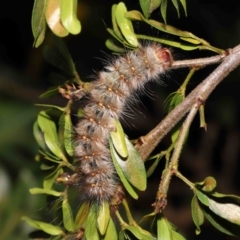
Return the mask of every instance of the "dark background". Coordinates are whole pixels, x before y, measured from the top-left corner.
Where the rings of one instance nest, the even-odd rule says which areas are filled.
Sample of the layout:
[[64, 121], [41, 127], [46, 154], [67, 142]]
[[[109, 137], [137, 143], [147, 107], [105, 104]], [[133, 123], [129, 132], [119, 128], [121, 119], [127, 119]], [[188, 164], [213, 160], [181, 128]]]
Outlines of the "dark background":
[[[50, 31], [48, 31], [44, 44], [37, 49], [33, 48], [33, 37], [31, 31], [31, 14], [33, 1], [27, 1], [5, 1], [0, 8], [0, 130], [0, 240], [27, 239], [27, 235], [32, 229], [26, 224], [20, 221], [21, 215], [26, 215], [40, 219], [47, 219], [49, 214], [41, 210], [45, 204], [43, 196], [30, 196], [28, 189], [32, 187], [40, 187], [44, 174], [39, 168], [39, 164], [34, 159], [38, 149], [32, 134], [32, 127], [39, 110], [34, 104], [41, 102], [37, 97], [52, 85], [47, 77], [52, 68], [44, 61], [42, 53], [44, 45], [50, 42]], [[218, 191], [227, 194], [240, 194], [240, 166], [239, 161], [240, 131], [239, 127], [240, 97], [239, 93], [240, 85], [240, 73], [237, 69], [225, 79], [212, 94], [206, 104], [206, 118], [208, 126], [207, 132], [199, 128], [198, 118], [193, 124], [187, 144], [180, 161], [180, 170], [193, 181], [201, 181], [208, 175], [214, 176], [218, 182]], [[224, 49], [233, 47], [240, 43], [240, 4], [233, 0], [219, 2], [215, 0], [187, 0], [188, 17], [184, 17], [183, 12], [179, 20], [175, 10], [170, 3], [167, 15], [168, 24], [193, 33], [209, 42], [214, 46]], [[96, 70], [100, 70], [103, 66], [100, 58], [104, 58], [104, 53], [109, 53], [104, 44], [105, 40], [109, 37], [106, 31], [106, 25], [111, 28], [111, 6], [118, 1], [88, 0], [80, 0], [78, 14], [82, 24], [82, 32], [76, 36], [70, 36], [65, 39], [81, 77], [86, 78]], [[195, 229], [191, 220], [190, 204], [192, 193], [189, 188], [177, 179], [173, 179], [170, 189], [168, 206], [165, 213], [168, 219], [178, 226], [181, 232], [189, 239], [218, 239], [223, 240], [232, 238], [220, 233], [206, 222], [202, 228], [202, 233], [196, 237], [194, 233]], [[163, 102], [167, 95], [177, 89], [187, 74], [186, 70], [182, 69], [177, 71], [172, 71], [164, 78], [165, 86], [161, 87], [154, 85], [149, 86], [157, 92], [153, 99], [149, 97], [141, 97], [145, 107], [137, 112], [135, 120], [126, 126], [126, 131], [134, 138], [146, 133], [156, 125], [163, 117]], [[139, 201], [134, 204], [137, 217], [143, 212], [149, 213], [153, 210], [149, 207], [154, 200], [160, 178], [161, 168], [161, 163], [158, 172], [150, 178], [147, 192], [143, 193]], [[175, 57], [179, 59], [195, 58], [213, 55], [206, 51], [183, 52], [177, 49], [172, 49]], [[171, 39], [172, 37], [140, 24], [135, 24], [136, 32], [146, 32], [151, 35]], [[195, 75], [190, 84], [188, 92], [208, 75], [214, 67], [208, 67]], [[139, 1], [125, 1], [128, 10], [139, 9]], [[45, 100], [46, 103], [54, 103], [65, 104], [61, 97], [56, 97]], [[170, 143], [167, 137], [161, 144], [159, 149], [166, 149]], [[152, 17], [161, 22], [161, 15], [156, 11]]]

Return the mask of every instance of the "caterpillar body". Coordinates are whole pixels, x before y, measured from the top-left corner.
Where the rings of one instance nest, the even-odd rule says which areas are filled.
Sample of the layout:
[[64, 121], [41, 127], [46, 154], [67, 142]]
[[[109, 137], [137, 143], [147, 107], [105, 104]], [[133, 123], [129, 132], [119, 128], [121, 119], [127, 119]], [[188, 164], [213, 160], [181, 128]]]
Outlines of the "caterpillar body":
[[[133, 93], [144, 88], [144, 84], [149, 81], [159, 80], [159, 75], [166, 72], [172, 64], [172, 57], [169, 50], [156, 43], [153, 43], [146, 46], [141, 46], [135, 51], [130, 52], [113, 60], [108, 66], [106, 66], [104, 71], [99, 72], [97, 78], [92, 84], [91, 89], [84, 96], [79, 99], [82, 109], [76, 125], [74, 129], [75, 133], [75, 148], [74, 153], [77, 164], [77, 180], [83, 201], [94, 202], [100, 203], [104, 201], [111, 202], [115, 195], [119, 190], [119, 182], [111, 157], [109, 147], [109, 142], [110, 132], [116, 130], [114, 121], [123, 118], [126, 105], [130, 103]], [[76, 95], [73, 93], [71, 98], [76, 99]]]

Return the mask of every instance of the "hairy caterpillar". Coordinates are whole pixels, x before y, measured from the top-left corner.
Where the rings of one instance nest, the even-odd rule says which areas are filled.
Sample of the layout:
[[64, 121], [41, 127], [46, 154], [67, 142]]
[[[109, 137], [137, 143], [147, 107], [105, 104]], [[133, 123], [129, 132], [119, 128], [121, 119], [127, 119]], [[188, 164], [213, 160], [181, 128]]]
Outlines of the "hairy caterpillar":
[[93, 82], [90, 90], [82, 97], [77, 96], [77, 94], [72, 93], [71, 98], [75, 100], [79, 98], [82, 110], [75, 128], [75, 158], [78, 163], [77, 172], [77, 180], [83, 201], [87, 201], [100, 203], [104, 201], [111, 202], [119, 188], [119, 181], [110, 155], [109, 142], [110, 132], [116, 130], [114, 120], [119, 119], [124, 116], [124, 110], [126, 105], [131, 101], [131, 97], [134, 92], [143, 89], [145, 83], [149, 81], [158, 80], [160, 75], [168, 70], [172, 63], [172, 57], [169, 50], [156, 43], [152, 43], [146, 46], [141, 46], [135, 51], [130, 52], [113, 60], [109, 65], [105, 67], [105, 71], [99, 72], [97, 79]]

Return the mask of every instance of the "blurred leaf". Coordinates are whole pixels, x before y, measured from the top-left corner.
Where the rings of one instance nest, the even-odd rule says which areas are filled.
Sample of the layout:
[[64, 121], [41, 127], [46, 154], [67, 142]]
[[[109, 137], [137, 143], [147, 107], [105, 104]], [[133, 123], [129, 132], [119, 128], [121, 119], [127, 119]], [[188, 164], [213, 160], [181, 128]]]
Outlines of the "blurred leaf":
[[105, 234], [103, 240], [113, 240], [118, 239], [118, 237], [115, 226], [111, 217], [110, 217], [108, 226]]
[[48, 189], [36, 188], [32, 188], [28, 190], [31, 192], [29, 193], [34, 194], [45, 194], [52, 195], [58, 197], [62, 195], [62, 192], [58, 192], [53, 190]]
[[44, 137], [47, 145], [50, 150], [58, 157], [61, 159], [63, 154], [60, 148], [60, 143], [58, 137], [55, 123], [53, 122], [49, 116], [45, 111], [41, 111], [38, 116], [38, 123], [41, 129], [44, 133]]
[[32, 23], [31, 21], [32, 26], [32, 30], [34, 38], [34, 42], [33, 44], [36, 48], [41, 45], [45, 37], [46, 25], [45, 13], [46, 5], [47, 0], [35, 0], [34, 3], [32, 14]]
[[62, 208], [63, 218], [63, 222], [64, 226], [67, 231], [73, 232], [75, 227], [74, 226], [73, 216], [71, 208], [67, 200], [68, 199], [64, 199], [62, 203]]
[[163, 156], [163, 154], [162, 154], [158, 157], [157, 157], [153, 164], [148, 168], [147, 173], [147, 177], [150, 177], [155, 170], [158, 164], [162, 158]]
[[140, 1], [140, 5], [145, 17], [145, 18], [149, 18], [149, 17], [154, 10], [160, 6], [161, 0], [140, 0], [139, 3]]
[[118, 153], [123, 159], [121, 160], [126, 160], [126, 159], [128, 156], [128, 151], [125, 139], [125, 134], [122, 127], [120, 122], [119, 121], [115, 119], [114, 122], [114, 126], [116, 127], [116, 131], [111, 131], [110, 134], [113, 144], [113, 145], [115, 149]]
[[69, 76], [73, 76], [72, 66], [68, 64], [68, 60], [66, 59], [65, 58], [61, 53], [56, 47], [45, 46], [43, 54], [44, 54], [44, 58], [51, 64], [56, 67], [60, 69]]
[[161, 0], [160, 11], [163, 18], [165, 25], [167, 23], [166, 14], [167, 8], [167, 4], [168, 0]]
[[196, 227], [196, 233], [197, 235], [200, 234], [201, 230], [200, 231], [200, 227], [204, 222], [204, 215], [202, 210], [198, 202], [198, 200], [195, 194], [194, 196], [191, 203], [191, 209], [193, 221]]
[[113, 4], [112, 9], [112, 13], [111, 11], [112, 17], [112, 24], [114, 35], [116, 35], [116, 37], [120, 40], [124, 40], [124, 38], [118, 26], [118, 24], [116, 18], [116, 12], [117, 4]]
[[40, 148], [44, 150], [45, 151], [49, 150], [48, 149], [44, 139], [44, 135], [43, 133], [39, 127], [38, 123], [39, 122], [35, 121], [33, 127], [33, 134]]
[[59, 93], [58, 88], [58, 86], [55, 86], [48, 89], [48, 90], [39, 96], [40, 99], [46, 98], [57, 94]]
[[104, 202], [100, 203], [98, 216], [97, 221], [99, 231], [101, 235], [104, 235], [105, 234], [108, 227], [110, 216], [110, 212], [109, 205], [107, 201], [102, 201]]
[[80, 33], [81, 29], [81, 25], [79, 20], [77, 18], [77, 7], [78, 1], [76, 0], [61, 0], [60, 7], [61, 5], [60, 14], [61, 22], [67, 31], [71, 33], [72, 34], [76, 34]]
[[127, 13], [127, 9], [124, 3], [122, 2], [121, 2], [117, 5], [115, 15], [116, 13], [116, 20], [119, 27], [124, 37], [130, 45], [134, 47], [138, 47], [138, 41], [134, 33], [133, 28], [131, 21], [130, 21], [125, 17], [125, 13]]
[[135, 226], [126, 225], [128, 226], [124, 227], [124, 229], [129, 231], [130, 232], [138, 239], [143, 239], [142, 236], [142, 234], [139, 229]]
[[179, 19], [180, 17], [180, 12], [179, 7], [178, 0], [172, 0], [173, 4], [177, 11], [178, 17]]
[[46, 189], [51, 189], [53, 184], [58, 176], [63, 173], [63, 169], [60, 167], [59, 169], [59, 167], [49, 175], [46, 177], [45, 178], [43, 182], [43, 188]]
[[85, 221], [87, 217], [90, 210], [90, 205], [87, 203], [83, 203], [80, 208], [77, 214], [75, 219], [75, 223], [76, 229], [80, 228]]
[[172, 240], [171, 227], [168, 222], [164, 217], [159, 217], [161, 218], [157, 220], [157, 239], [165, 239]]
[[53, 36], [53, 39], [56, 46], [61, 55], [64, 60], [66, 65], [67, 65], [69, 70], [70, 70], [71, 74], [74, 75], [74, 73], [76, 70], [74, 62], [68, 49], [65, 43], [62, 39], [55, 36]]
[[186, 0], [179, 0], [181, 3], [184, 9], [185, 15], [186, 17], [187, 15], [187, 11]]
[[64, 37], [68, 35], [69, 33], [62, 24], [60, 18], [60, 4], [61, 0], [47, 0], [46, 9], [46, 13], [45, 11], [46, 16], [46, 20], [50, 29], [51, 29], [54, 34], [55, 34], [59, 37]]
[[123, 53], [127, 51], [125, 49], [120, 47], [115, 44], [114, 39], [107, 39], [105, 43], [106, 47], [112, 51], [118, 53]]
[[65, 121], [64, 126], [64, 144], [66, 152], [70, 155], [68, 156], [73, 156], [74, 151], [73, 146], [73, 135], [72, 137], [73, 132], [73, 128], [70, 115], [66, 113], [64, 117]]
[[[118, 163], [118, 161], [122, 161], [119, 157], [118, 153], [115, 151], [111, 138], [109, 140], [110, 147], [110, 151], [114, 166], [118, 175], [121, 180], [121, 181], [125, 188], [131, 196], [135, 199], [139, 198], [138, 197], [137, 193], [135, 191], [126, 178], [123, 172]], [[118, 159], [120, 160], [117, 160]]]
[[66, 109], [61, 107], [60, 107], [56, 105], [44, 104], [35, 104], [35, 106], [43, 107], [50, 108], [54, 108], [60, 111], [64, 111]]
[[64, 234], [61, 228], [57, 226], [52, 225], [44, 222], [33, 220], [25, 216], [21, 218], [23, 219], [22, 220], [26, 221], [29, 225], [35, 228], [42, 230], [47, 233], [51, 235], [55, 235], [54, 236], [58, 235], [62, 235]]

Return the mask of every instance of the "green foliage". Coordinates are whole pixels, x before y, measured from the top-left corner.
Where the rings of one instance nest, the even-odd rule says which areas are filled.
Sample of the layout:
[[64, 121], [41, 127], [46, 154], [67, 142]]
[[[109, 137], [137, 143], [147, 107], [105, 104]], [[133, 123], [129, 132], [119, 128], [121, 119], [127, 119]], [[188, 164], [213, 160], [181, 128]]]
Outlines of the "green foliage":
[[[31, 226], [41, 231], [34, 232], [34, 238], [42, 237], [44, 231], [48, 234], [42, 239], [79, 239], [83, 237], [88, 240], [113, 240], [138, 239], [151, 240], [158, 239], [181, 240], [185, 239], [178, 231], [176, 227], [158, 210], [143, 217], [142, 221], [151, 220], [153, 228], [148, 231], [142, 228], [133, 218], [125, 197], [119, 195], [114, 208], [106, 201], [99, 204], [84, 202], [76, 210], [70, 198], [70, 188], [74, 183], [74, 175], [69, 175], [75, 171], [73, 156], [74, 151], [73, 140], [73, 126], [71, 120], [71, 111], [72, 101], [70, 97], [72, 91], [82, 96], [94, 86], [81, 81], [76, 71], [74, 63], [66, 47], [61, 40], [55, 37], [56, 48], [47, 46], [44, 51], [44, 55], [47, 61], [62, 71], [63, 75], [54, 74], [60, 81], [59, 86], [51, 88], [40, 96], [42, 98], [52, 96], [59, 92], [65, 97], [70, 99], [65, 107], [61, 107], [53, 105], [37, 105], [42, 108], [33, 127], [33, 134], [40, 148], [37, 160], [41, 162], [41, 169], [47, 173], [43, 181], [43, 188], [30, 188], [30, 194], [44, 194], [55, 198], [54, 207], [62, 211], [56, 211], [57, 217], [61, 219], [60, 225], [54, 222], [50, 224], [25, 217], [21, 218]], [[114, 167], [125, 190], [133, 199], [138, 199], [138, 191], [144, 191], [147, 187], [147, 179], [155, 170], [161, 159], [165, 158], [165, 168], [162, 174], [162, 179], [168, 171], [174, 174], [191, 187], [193, 194], [191, 205], [192, 218], [196, 228], [196, 234], [200, 234], [205, 218], [220, 231], [228, 235], [239, 236], [240, 230], [240, 198], [236, 196], [220, 194], [215, 191], [217, 184], [213, 177], [207, 177], [204, 181], [194, 184], [180, 174], [176, 165], [171, 165], [170, 157], [174, 155], [181, 129], [179, 125], [171, 134], [172, 142], [168, 149], [157, 154], [149, 159], [153, 162], [146, 172], [145, 165], [139, 153], [132, 143], [125, 134], [120, 122], [116, 120], [115, 125], [116, 131], [111, 131], [109, 141], [110, 152]], [[220, 54], [222, 50], [212, 46], [207, 42], [189, 32], [180, 30], [166, 24], [167, 15], [167, 0], [140, 0], [140, 4], [143, 13], [135, 10], [128, 11], [123, 1], [112, 6], [112, 28], [106, 28], [112, 38], [106, 40], [106, 46], [115, 53], [123, 53], [127, 50], [133, 50], [139, 47], [139, 40], [143, 39], [158, 42], [187, 51], [206, 49]], [[43, 42], [47, 24], [53, 33], [59, 37], [63, 37], [69, 34], [78, 34], [81, 30], [81, 26], [77, 17], [77, 0], [35, 0], [32, 16], [32, 29], [34, 37], [34, 46], [37, 47]], [[195, 70], [191, 69], [184, 82], [177, 91], [169, 95], [166, 101], [166, 108], [168, 113], [182, 102], [185, 98], [186, 88]], [[174, 36], [174, 41], [134, 33], [132, 21], [140, 21], [160, 31]], [[180, 17], [180, 3], [184, 9], [186, 16], [186, 0], [171, 0]], [[152, 12], [159, 7], [164, 23], [149, 18]], [[157, 192], [157, 199], [153, 206], [165, 201], [168, 187], [165, 193]], [[121, 226], [117, 227], [112, 218], [113, 213], [118, 219]], [[80, 117], [84, 114], [82, 109], [78, 109], [76, 116]], [[55, 16], [53, 22], [50, 20], [57, 9], [60, 15]], [[121, 212], [117, 210], [118, 204], [122, 204], [123, 208]], [[65, 185], [60, 191], [57, 182]], [[204, 119], [204, 112], [202, 108], [201, 113], [201, 119]], [[125, 221], [122, 217], [122, 211], [125, 211]]]

